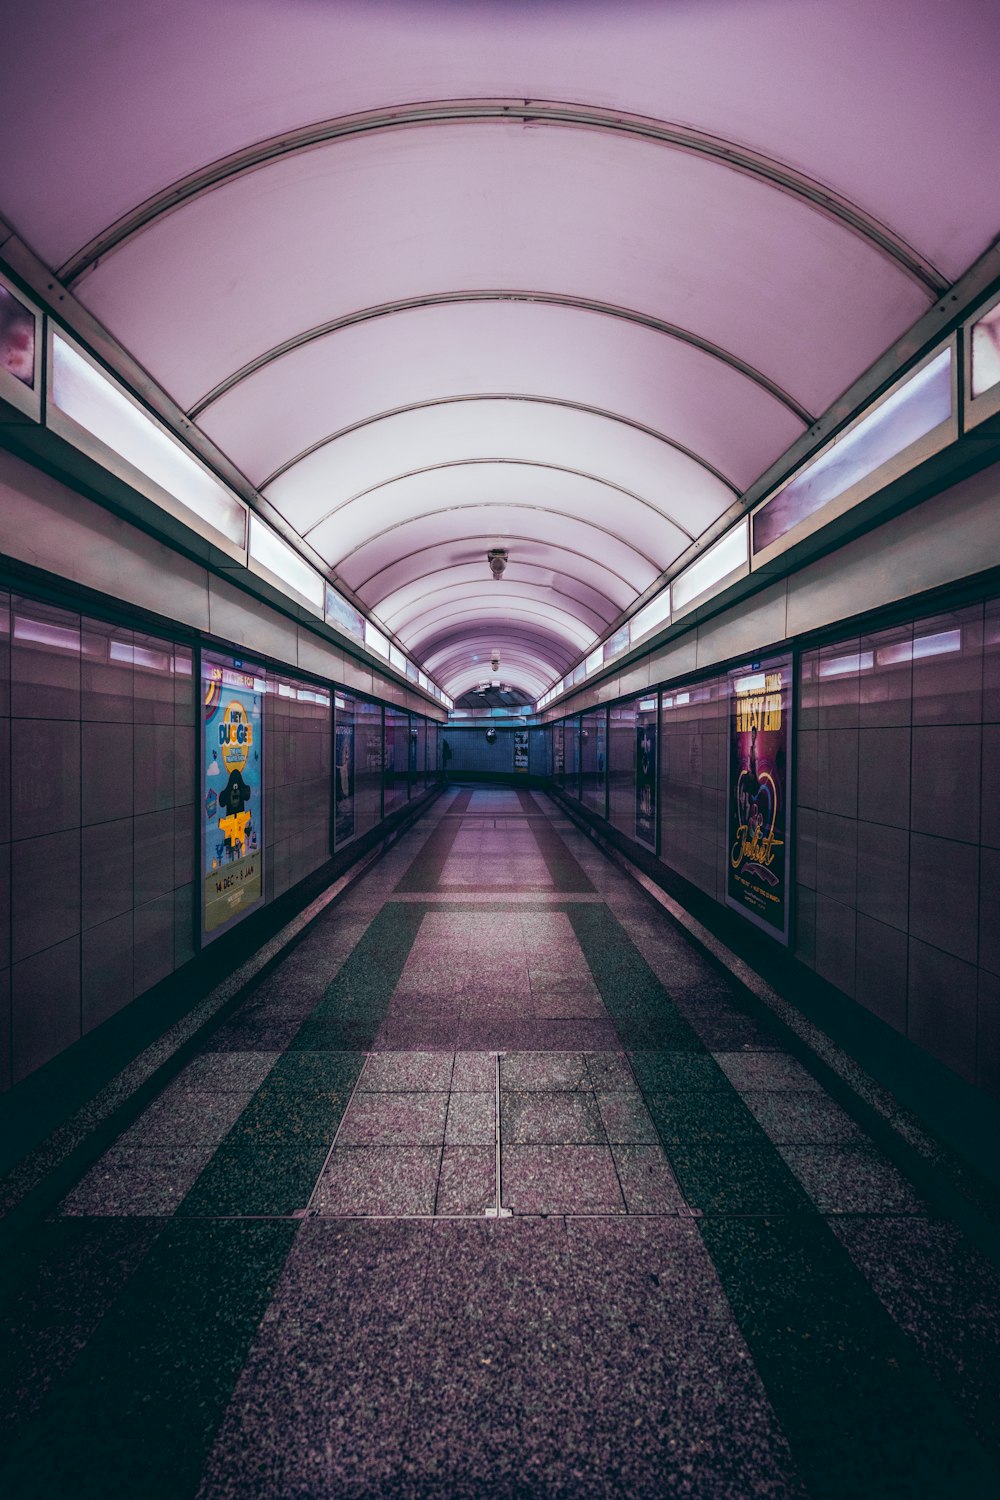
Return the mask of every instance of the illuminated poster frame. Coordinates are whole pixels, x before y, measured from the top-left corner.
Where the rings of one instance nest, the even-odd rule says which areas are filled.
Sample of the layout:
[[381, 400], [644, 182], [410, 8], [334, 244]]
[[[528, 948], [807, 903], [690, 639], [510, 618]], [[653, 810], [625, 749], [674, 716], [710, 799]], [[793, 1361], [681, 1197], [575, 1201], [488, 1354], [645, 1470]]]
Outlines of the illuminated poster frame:
[[791, 847], [791, 777], [793, 658], [789, 654], [728, 673], [729, 759], [726, 864], [726, 904], [784, 945], [789, 942]]
[[527, 772], [529, 768], [529, 738], [527, 729], [518, 729], [514, 731], [513, 744], [513, 766], [515, 771]]
[[267, 680], [263, 669], [224, 655], [201, 652], [201, 857], [202, 879], [201, 926], [203, 943], [211, 942], [264, 903], [264, 706]]

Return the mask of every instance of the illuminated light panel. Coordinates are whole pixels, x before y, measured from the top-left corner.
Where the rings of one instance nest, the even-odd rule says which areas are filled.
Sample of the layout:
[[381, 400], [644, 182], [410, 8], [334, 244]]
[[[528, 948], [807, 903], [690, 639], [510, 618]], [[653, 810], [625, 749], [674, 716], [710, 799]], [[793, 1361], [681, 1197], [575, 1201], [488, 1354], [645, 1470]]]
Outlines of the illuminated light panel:
[[761, 693], [765, 691], [766, 677], [765, 672], [758, 672], [735, 680], [733, 684], [734, 691], [738, 694], [753, 693]]
[[656, 710], [656, 698], [647, 698], [639, 701], [638, 708], [640, 712], [651, 712]]
[[753, 552], [763, 551], [828, 503], [852, 488], [948, 419], [952, 409], [951, 348], [946, 348], [866, 415], [862, 416], [753, 515]]
[[629, 623], [630, 642], [634, 644], [670, 619], [671, 609], [670, 588], [664, 588], [660, 593], [633, 616]]
[[328, 623], [357, 640], [364, 641], [364, 616], [344, 599], [328, 582], [326, 585], [325, 618]]
[[402, 673], [405, 673], [406, 667], [406, 658], [403, 652], [393, 644], [390, 643], [389, 650], [389, 664]]
[[972, 395], [975, 399], [1000, 382], [1000, 303], [974, 324], [971, 331]]
[[371, 621], [365, 620], [364, 637], [366, 646], [375, 653], [387, 660], [389, 659], [389, 642], [386, 636], [373, 625]]
[[599, 646], [586, 657], [584, 664], [585, 674], [588, 675], [598, 670], [603, 665], [604, 657], [603, 648]]
[[269, 573], [285, 591], [305, 601], [313, 610], [323, 615], [325, 602], [325, 582], [317, 572], [284, 540], [257, 516], [251, 517], [249, 557], [251, 561]]
[[855, 675], [864, 670], [871, 670], [874, 664], [874, 652], [864, 651], [820, 661], [818, 674], [822, 679]]
[[676, 611], [682, 610], [748, 563], [748, 527], [745, 518], [715, 543], [672, 582], [670, 590], [672, 608]]
[[49, 401], [65, 416], [167, 494], [190, 515], [191, 528], [203, 532], [207, 526], [241, 549], [246, 545], [247, 507], [114, 383], [58, 333], [54, 337]]

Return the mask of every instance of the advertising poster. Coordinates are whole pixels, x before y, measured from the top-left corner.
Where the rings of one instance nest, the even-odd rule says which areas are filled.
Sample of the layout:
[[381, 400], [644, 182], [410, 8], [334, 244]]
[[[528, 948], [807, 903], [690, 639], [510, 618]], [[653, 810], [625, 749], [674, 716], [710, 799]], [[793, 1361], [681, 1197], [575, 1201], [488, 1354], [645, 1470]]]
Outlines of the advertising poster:
[[338, 696], [335, 703], [334, 805], [334, 830], [335, 848], [352, 839], [355, 832], [355, 726], [353, 705]]
[[655, 712], [647, 722], [639, 721], [636, 726], [636, 782], [635, 837], [654, 850], [656, 846], [657, 750], [657, 723]]
[[561, 786], [565, 783], [564, 730], [564, 722], [560, 721], [552, 726], [553, 773], [557, 783]]
[[262, 795], [264, 675], [258, 670], [244, 668], [231, 659], [204, 656], [202, 662], [203, 718], [203, 932], [209, 938], [250, 911], [263, 900], [263, 800]]
[[513, 763], [515, 771], [527, 771], [529, 763], [528, 733], [525, 729], [514, 730], [514, 756]]
[[727, 903], [783, 942], [788, 940], [789, 831], [788, 826], [790, 721], [792, 686], [792, 658], [785, 658], [729, 675], [729, 765], [727, 879]]

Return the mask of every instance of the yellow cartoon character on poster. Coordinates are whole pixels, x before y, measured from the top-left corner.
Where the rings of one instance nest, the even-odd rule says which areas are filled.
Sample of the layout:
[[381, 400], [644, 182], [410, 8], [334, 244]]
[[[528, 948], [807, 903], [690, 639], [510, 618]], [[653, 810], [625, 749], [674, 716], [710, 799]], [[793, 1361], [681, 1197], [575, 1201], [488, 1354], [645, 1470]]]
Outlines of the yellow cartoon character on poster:
[[219, 728], [220, 750], [224, 767], [229, 773], [226, 785], [220, 793], [218, 801], [220, 814], [218, 825], [225, 839], [227, 856], [230, 860], [242, 858], [250, 841], [248, 830], [252, 815], [247, 806], [252, 794], [242, 774], [248, 760], [253, 740], [253, 729], [242, 703], [234, 699], [226, 706]]

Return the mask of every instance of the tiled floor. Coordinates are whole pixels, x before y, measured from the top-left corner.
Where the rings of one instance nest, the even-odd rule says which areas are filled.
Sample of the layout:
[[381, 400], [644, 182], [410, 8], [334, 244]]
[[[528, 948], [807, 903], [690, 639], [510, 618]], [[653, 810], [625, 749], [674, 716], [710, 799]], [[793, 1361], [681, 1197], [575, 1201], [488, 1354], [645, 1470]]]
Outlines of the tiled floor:
[[342, 899], [324, 913], [156, 1099], [81, 1168], [55, 1212], [27, 1229], [0, 1271], [0, 1489], [11, 1496], [192, 1497], [463, 1496], [931, 1497], [999, 1496], [1000, 1281], [984, 1238], [949, 1220], [930, 1187], [858, 1105], [746, 1003], [739, 989], [539, 794], [454, 789]]

